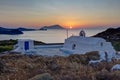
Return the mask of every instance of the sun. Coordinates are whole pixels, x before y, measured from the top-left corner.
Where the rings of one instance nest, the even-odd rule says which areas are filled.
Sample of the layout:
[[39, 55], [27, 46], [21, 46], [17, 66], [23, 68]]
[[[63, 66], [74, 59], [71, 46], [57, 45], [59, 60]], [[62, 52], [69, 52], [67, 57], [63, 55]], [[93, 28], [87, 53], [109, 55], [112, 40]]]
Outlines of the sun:
[[70, 29], [72, 29], [72, 26], [70, 26]]
[[64, 24], [66, 28], [71, 29], [77, 28], [76, 27], [78, 24], [74, 21], [66, 21]]

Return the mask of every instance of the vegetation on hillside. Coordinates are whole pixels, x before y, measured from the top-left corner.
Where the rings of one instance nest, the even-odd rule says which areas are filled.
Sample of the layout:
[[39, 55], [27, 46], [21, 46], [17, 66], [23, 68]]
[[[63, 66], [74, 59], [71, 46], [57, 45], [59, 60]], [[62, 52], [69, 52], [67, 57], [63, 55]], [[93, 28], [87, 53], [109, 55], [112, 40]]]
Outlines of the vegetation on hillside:
[[9, 46], [0, 46], [0, 52], [9, 51], [13, 49], [13, 46], [11, 45], [7, 45]]
[[17, 40], [4, 40], [0, 41], [0, 52], [9, 51], [13, 49], [13, 47], [17, 42]]
[[111, 41], [111, 42], [114, 47], [116, 51], [120, 51], [120, 41]]
[[[45, 57], [41, 56], [25, 55], [17, 54], [9, 53], [11, 54], [1, 55], [0, 58], [0, 80], [120, 80], [120, 71], [111, 71], [112, 66], [116, 64], [120, 64], [120, 63], [119, 59], [118, 61], [113, 60], [113, 61], [108, 63], [105, 61], [99, 62], [101, 63], [92, 64], [88, 64], [88, 62], [90, 59], [94, 59], [94, 58], [95, 57], [90, 57], [90, 54], [95, 56], [97, 60], [98, 55], [93, 53], [89, 53], [86, 55], [79, 55], [77, 54], [71, 55], [67, 57], [56, 56], [52, 57]], [[36, 76], [35, 77], [35, 78], [32, 77]], [[40, 79], [37, 79], [38, 78]]]

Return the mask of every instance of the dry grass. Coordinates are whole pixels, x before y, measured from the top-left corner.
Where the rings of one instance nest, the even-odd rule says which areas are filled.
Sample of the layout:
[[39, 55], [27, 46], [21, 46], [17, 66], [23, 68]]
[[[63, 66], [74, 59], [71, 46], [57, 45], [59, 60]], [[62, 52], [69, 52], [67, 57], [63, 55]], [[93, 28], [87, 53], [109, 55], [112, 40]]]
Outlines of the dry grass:
[[59, 57], [61, 56], [52, 57], [34, 56], [27, 56], [19, 54], [9, 54], [1, 56], [0, 57], [0, 80], [28, 80], [28, 79], [33, 77], [39, 74], [48, 73], [52, 76], [54, 80], [120, 80], [120, 71], [111, 71], [112, 66], [120, 63], [120, 61], [113, 61], [108, 63], [106, 62], [102, 62], [94, 65], [90, 65], [88, 64], [89, 58], [88, 60], [88, 55], [72, 55], [68, 57]]

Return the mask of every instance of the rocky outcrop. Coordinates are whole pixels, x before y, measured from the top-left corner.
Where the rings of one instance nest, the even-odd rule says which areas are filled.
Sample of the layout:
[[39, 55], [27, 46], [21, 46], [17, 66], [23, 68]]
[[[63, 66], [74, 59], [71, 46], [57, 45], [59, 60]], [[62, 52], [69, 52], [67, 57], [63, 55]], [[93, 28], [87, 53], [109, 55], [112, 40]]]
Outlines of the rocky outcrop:
[[108, 28], [108, 29], [102, 32], [95, 35], [93, 36], [96, 37], [101, 37], [109, 41], [116, 41], [120, 40], [120, 29], [118, 28]]
[[120, 64], [117, 64], [115, 65], [110, 69], [113, 71], [120, 70]]
[[28, 80], [53, 80], [50, 74], [48, 73], [45, 73], [37, 75], [36, 76]]

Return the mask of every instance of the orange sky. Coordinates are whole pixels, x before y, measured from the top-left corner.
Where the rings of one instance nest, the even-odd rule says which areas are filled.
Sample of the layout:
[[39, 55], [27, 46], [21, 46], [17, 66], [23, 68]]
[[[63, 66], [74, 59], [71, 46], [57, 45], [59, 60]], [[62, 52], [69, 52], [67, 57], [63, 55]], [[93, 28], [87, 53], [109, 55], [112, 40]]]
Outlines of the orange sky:
[[11, 27], [22, 27], [20, 26], [28, 27], [32, 27], [34, 26], [36, 28], [43, 26], [50, 25], [58, 24], [64, 27], [68, 27], [72, 26], [73, 28], [80, 27], [102, 27], [100, 26], [107, 27], [111, 27], [111, 26], [115, 27], [120, 26], [120, 15], [119, 17], [120, 11], [120, 0], [1, 0], [0, 3], [0, 26]]

